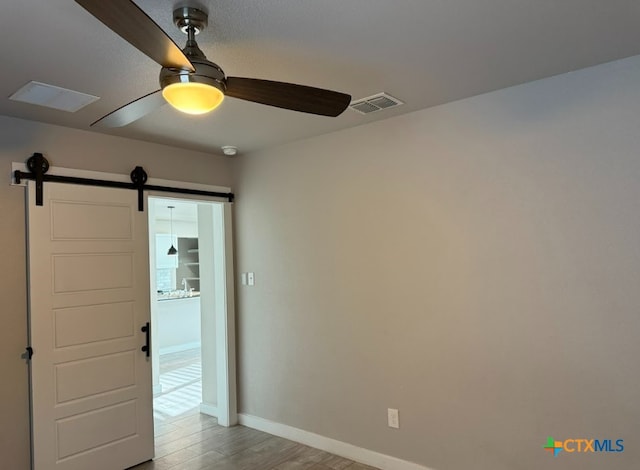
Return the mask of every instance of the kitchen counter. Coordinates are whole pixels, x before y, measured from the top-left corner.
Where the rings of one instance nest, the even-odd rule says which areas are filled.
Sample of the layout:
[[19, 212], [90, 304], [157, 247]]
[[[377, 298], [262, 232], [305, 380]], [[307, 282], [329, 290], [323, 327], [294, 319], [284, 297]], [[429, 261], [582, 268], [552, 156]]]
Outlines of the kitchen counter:
[[200, 347], [201, 339], [201, 299], [198, 294], [191, 297], [174, 297], [156, 302], [154, 306], [156, 335], [154, 339], [160, 355]]
[[163, 293], [164, 294], [157, 293], [157, 301], [162, 302], [162, 301], [177, 300], [188, 300], [194, 298], [200, 298], [200, 291], [192, 291], [185, 294], [181, 292]]

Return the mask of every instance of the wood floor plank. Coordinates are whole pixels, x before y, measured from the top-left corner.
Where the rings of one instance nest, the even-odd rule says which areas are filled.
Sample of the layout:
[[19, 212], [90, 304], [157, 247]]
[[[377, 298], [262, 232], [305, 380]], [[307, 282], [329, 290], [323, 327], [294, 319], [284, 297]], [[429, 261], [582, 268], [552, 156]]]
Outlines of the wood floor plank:
[[353, 464], [347, 467], [346, 470], [376, 470], [375, 468], [370, 466], [358, 463], [353, 463]]
[[347, 468], [354, 463], [353, 461], [337, 456], [330, 454], [320, 463], [326, 466], [333, 470], [343, 470]]
[[221, 464], [225, 462], [226, 457], [214, 451], [210, 451], [191, 458], [191, 459], [185, 461], [169, 470], [200, 470], [214, 468], [219, 468]]

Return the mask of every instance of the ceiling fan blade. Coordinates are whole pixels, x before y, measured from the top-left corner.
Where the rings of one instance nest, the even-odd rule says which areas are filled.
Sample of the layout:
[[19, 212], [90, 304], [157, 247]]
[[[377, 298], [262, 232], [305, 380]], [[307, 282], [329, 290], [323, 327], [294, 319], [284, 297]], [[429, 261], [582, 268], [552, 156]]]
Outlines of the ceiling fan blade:
[[122, 127], [135, 121], [148, 114], [166, 103], [162, 95], [161, 90], [156, 90], [121, 107], [103, 117], [91, 124], [91, 127]]
[[74, 0], [95, 17], [120, 36], [149, 57], [164, 67], [174, 68], [195, 71], [195, 68], [175, 43], [146, 13], [130, 0]]
[[281, 108], [313, 114], [335, 117], [341, 114], [347, 107], [351, 101], [350, 95], [333, 91], [288, 83], [257, 79], [233, 77], [228, 77], [225, 95], [241, 99]]

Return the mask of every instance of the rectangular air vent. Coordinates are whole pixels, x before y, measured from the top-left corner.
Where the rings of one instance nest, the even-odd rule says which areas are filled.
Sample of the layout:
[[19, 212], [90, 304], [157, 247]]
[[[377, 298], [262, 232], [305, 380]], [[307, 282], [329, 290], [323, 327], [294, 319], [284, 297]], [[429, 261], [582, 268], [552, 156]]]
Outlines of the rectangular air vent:
[[75, 112], [93, 102], [99, 99], [99, 97], [67, 89], [34, 81], [31, 81], [22, 87], [8, 98], [12, 100], [38, 105], [68, 112]]
[[385, 93], [379, 93], [374, 95], [354, 101], [350, 104], [350, 108], [361, 114], [368, 114], [402, 105], [404, 102]]

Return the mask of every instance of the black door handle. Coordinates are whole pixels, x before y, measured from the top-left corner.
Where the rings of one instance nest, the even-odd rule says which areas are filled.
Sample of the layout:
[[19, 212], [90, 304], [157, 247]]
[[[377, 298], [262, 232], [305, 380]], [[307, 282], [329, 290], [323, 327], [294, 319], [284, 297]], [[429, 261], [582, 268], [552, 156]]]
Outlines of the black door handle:
[[150, 357], [151, 341], [150, 334], [151, 336], [150, 327], [150, 323], [148, 322], [143, 326], [141, 327], [141, 331], [145, 333], [146, 339], [146, 343], [145, 345], [141, 347], [141, 350], [146, 353], [146, 357]]

